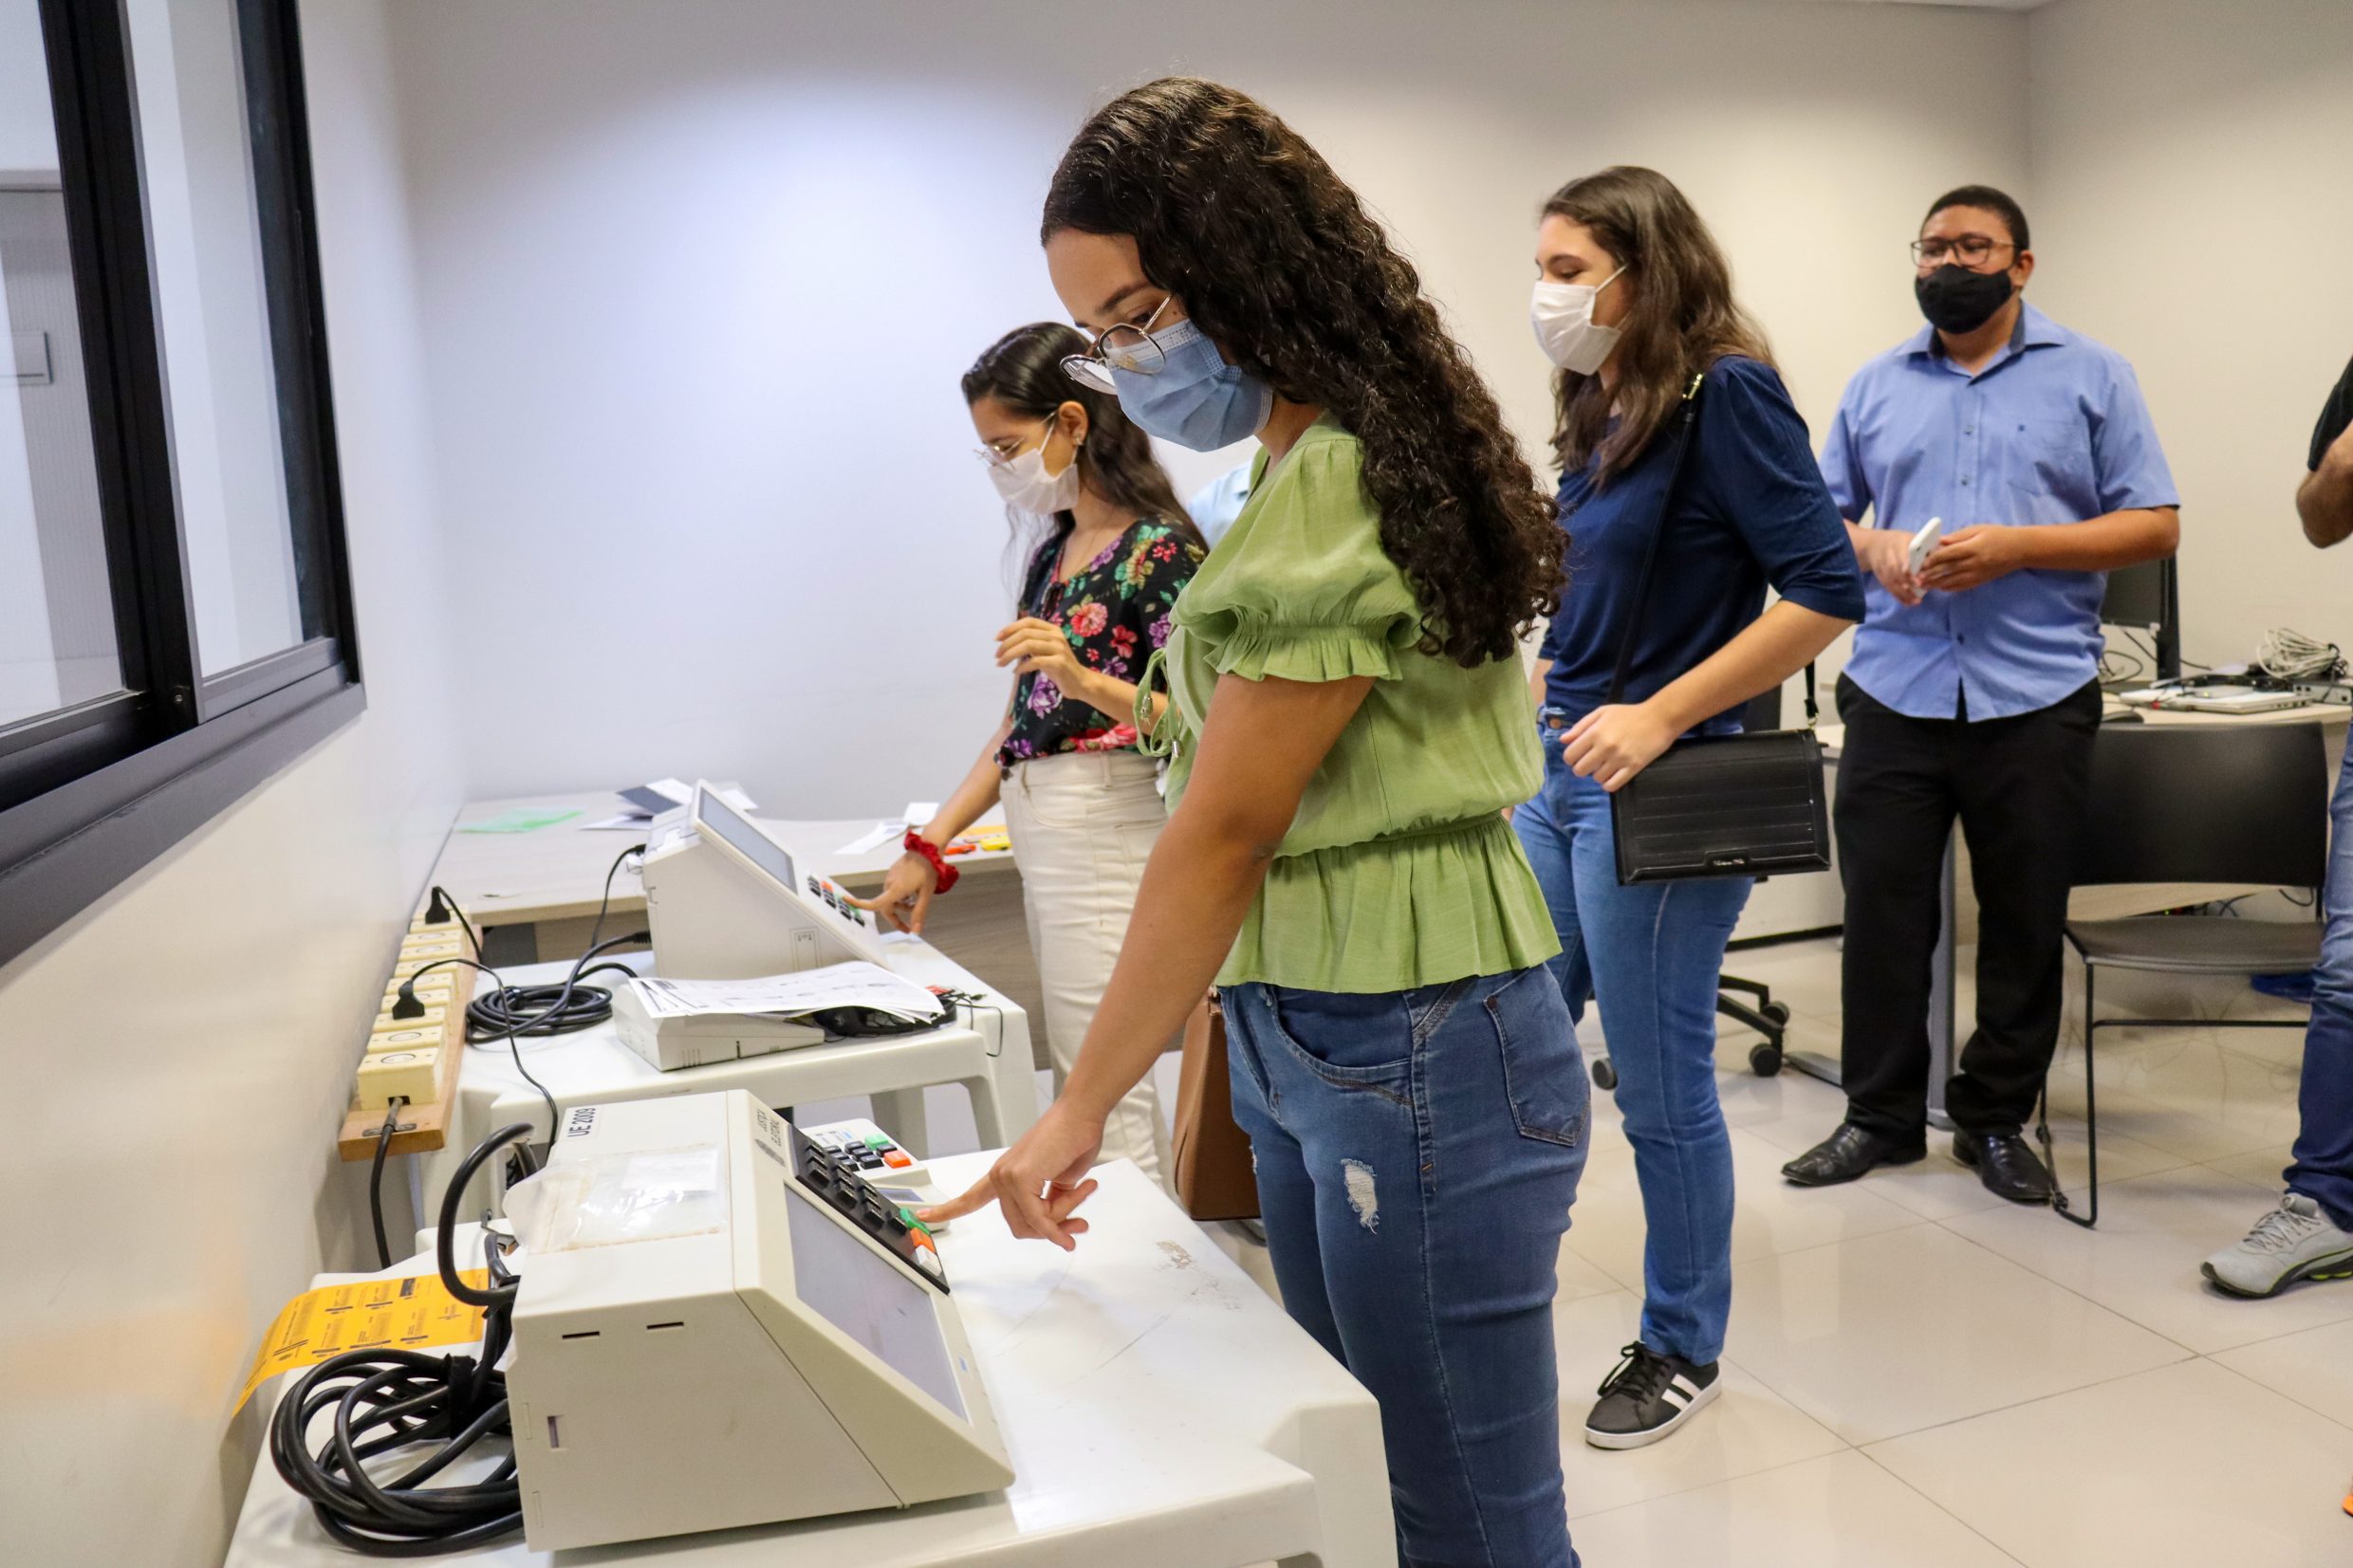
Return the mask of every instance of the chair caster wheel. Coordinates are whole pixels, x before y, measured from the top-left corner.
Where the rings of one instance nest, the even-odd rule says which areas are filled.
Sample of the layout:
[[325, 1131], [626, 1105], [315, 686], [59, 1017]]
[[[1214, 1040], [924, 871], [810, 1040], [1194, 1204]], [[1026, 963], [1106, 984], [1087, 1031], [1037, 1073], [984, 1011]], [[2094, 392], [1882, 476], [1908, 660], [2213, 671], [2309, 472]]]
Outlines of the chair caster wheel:
[[1779, 1027], [1786, 1028], [1791, 1018], [1790, 1010], [1786, 1004], [1778, 1002], [1767, 1002], [1759, 1008], [1761, 1014]]
[[1783, 1051], [1772, 1043], [1760, 1043], [1751, 1047], [1749, 1061], [1754, 1074], [1761, 1078], [1771, 1078], [1779, 1075], [1784, 1063]]
[[1595, 1086], [1605, 1091], [1614, 1091], [1618, 1081], [1618, 1076], [1612, 1063], [1607, 1058], [1601, 1058], [1593, 1061], [1590, 1068], [1592, 1080]]

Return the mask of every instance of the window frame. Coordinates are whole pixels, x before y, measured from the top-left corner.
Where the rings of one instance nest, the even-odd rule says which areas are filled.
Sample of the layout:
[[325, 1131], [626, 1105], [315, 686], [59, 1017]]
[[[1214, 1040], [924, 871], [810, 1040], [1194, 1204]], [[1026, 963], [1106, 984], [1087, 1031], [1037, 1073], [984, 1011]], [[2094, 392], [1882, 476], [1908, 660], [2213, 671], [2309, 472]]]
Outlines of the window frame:
[[340, 486], [295, 0], [234, 0], [264, 283], [295, 562], [315, 582], [321, 627], [303, 644], [203, 676], [176, 477], [126, 17], [120, 0], [37, 0], [50, 88], [123, 692], [0, 728], [0, 966], [15, 958], [364, 710]]

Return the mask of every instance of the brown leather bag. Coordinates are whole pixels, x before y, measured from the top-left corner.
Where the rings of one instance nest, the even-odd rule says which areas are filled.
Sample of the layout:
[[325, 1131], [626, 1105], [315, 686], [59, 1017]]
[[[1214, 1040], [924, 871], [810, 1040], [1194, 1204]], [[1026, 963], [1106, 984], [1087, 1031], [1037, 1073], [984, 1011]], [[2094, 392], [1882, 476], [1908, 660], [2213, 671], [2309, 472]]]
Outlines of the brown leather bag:
[[1249, 1139], [1232, 1118], [1226, 1032], [1217, 999], [1213, 992], [1188, 1020], [1183, 1035], [1181, 1065], [1172, 1149], [1176, 1192], [1181, 1206], [1195, 1220], [1253, 1219], [1259, 1215], [1259, 1201]]

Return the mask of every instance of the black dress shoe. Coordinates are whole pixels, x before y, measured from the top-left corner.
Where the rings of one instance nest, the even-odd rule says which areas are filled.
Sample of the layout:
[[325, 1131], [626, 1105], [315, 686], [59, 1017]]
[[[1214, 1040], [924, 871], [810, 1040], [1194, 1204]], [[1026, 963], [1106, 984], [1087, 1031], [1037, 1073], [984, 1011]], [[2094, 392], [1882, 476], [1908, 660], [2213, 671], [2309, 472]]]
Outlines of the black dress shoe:
[[1855, 1180], [1879, 1166], [1912, 1164], [1925, 1157], [1925, 1141], [1908, 1144], [1889, 1140], [1848, 1122], [1816, 1147], [1782, 1167], [1782, 1174], [1793, 1184], [1806, 1187], [1830, 1186]]
[[2047, 1207], [2055, 1192], [2049, 1172], [2020, 1134], [1983, 1134], [1955, 1131], [1953, 1153], [1962, 1164], [1977, 1171], [1984, 1188], [2010, 1202]]

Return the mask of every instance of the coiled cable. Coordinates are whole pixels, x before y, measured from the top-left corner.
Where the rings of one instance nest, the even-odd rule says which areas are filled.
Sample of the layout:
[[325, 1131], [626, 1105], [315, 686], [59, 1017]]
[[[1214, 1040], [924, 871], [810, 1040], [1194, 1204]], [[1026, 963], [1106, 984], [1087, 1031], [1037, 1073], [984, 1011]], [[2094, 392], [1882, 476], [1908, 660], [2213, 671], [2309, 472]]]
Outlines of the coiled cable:
[[[442, 1196], [435, 1263], [444, 1287], [457, 1300], [486, 1309], [479, 1355], [435, 1356], [388, 1347], [348, 1352], [313, 1367], [286, 1393], [270, 1420], [269, 1446], [273, 1465], [291, 1489], [310, 1503], [321, 1527], [336, 1541], [364, 1555], [387, 1558], [431, 1557], [489, 1542], [522, 1528], [517, 1464], [510, 1448], [485, 1478], [465, 1485], [430, 1485], [486, 1436], [512, 1441], [505, 1378], [495, 1368], [511, 1337], [511, 1312], [518, 1286], [504, 1265], [496, 1235], [485, 1236], [486, 1264], [497, 1285], [479, 1290], [458, 1276], [454, 1252], [457, 1205], [471, 1178], [498, 1149], [531, 1133], [528, 1123], [513, 1123], [491, 1134], [460, 1162]], [[370, 1475], [366, 1461], [413, 1445], [432, 1445], [417, 1462], [396, 1476]], [[331, 1410], [332, 1426], [315, 1453], [306, 1441], [312, 1422]]]

